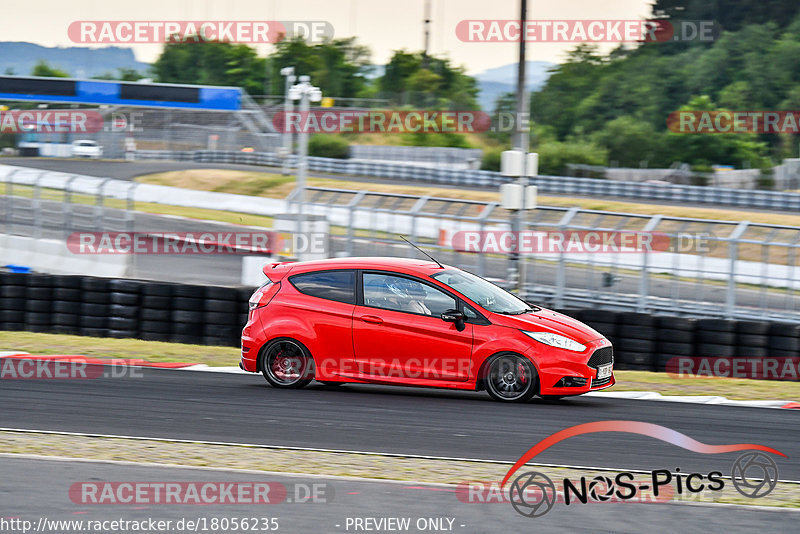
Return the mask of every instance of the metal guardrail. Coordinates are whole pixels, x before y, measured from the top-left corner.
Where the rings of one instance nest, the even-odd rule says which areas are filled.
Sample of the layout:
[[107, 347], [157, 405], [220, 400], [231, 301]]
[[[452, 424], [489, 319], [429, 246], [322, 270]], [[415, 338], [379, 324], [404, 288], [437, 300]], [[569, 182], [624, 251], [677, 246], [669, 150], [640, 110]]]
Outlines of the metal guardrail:
[[[540, 193], [582, 196], [615, 197], [651, 201], [662, 201], [678, 203], [721, 205], [788, 211], [800, 211], [800, 193], [672, 184], [648, 183], [559, 176], [539, 176], [531, 179], [531, 183], [537, 185]], [[478, 170], [455, 170], [442, 167], [427, 167], [389, 162], [368, 162], [339, 159], [310, 157], [308, 170], [316, 172], [393, 179], [404, 182], [416, 182], [483, 187], [495, 187], [510, 180], [497, 172]], [[167, 151], [143, 150], [136, 152], [135, 159], [148, 160], [169, 160], [278, 166], [282, 165], [283, 159], [276, 154], [256, 152], [212, 151]], [[297, 158], [291, 155], [289, 165], [295, 165]]]
[[[800, 246], [800, 226], [787, 226], [542, 206], [527, 213], [526, 231], [603, 231], [656, 232], [668, 237], [671, 244], [688, 244], [673, 250], [648, 253], [532, 253], [523, 255], [526, 296], [555, 308], [587, 307], [734, 318], [753, 318], [800, 322], [800, 270], [797, 263]], [[513, 213], [492, 202], [312, 187], [307, 189], [305, 214], [324, 215], [330, 223], [332, 254], [352, 256], [414, 256], [419, 254], [398, 238], [402, 233], [435, 254], [441, 261], [471, 270], [486, 277], [510, 283], [508, 254], [467, 252], [453, 247], [453, 235], [459, 231], [510, 231]], [[134, 200], [140, 185], [130, 182], [20, 169], [5, 173], [0, 181], [0, 227], [5, 234], [62, 239], [75, 231], [134, 231]], [[211, 210], [225, 205], [216, 195], [210, 200]], [[293, 193], [284, 205], [290, 211], [297, 206]], [[180, 223], [198, 229], [201, 221]], [[169, 204], [172, 197], [164, 194], [159, 202]], [[250, 153], [242, 156], [261, 159], [262, 154]], [[15, 180], [15, 173], [26, 174], [25, 180]], [[705, 247], [692, 246], [702, 238]]]
[[[591, 231], [652, 233], [668, 239], [672, 250], [644, 253], [571, 254], [567, 252], [524, 254], [522, 259], [526, 264], [524, 285], [528, 298], [556, 307], [592, 307], [713, 317], [773, 319], [800, 323], [800, 271], [796, 262], [800, 246], [800, 227], [759, 224], [747, 222], [700, 219], [542, 206], [528, 213], [525, 230], [543, 232], [572, 232]], [[332, 223], [334, 248], [344, 255], [415, 255], [396, 235], [402, 233], [430, 251], [441, 261], [470, 270], [482, 276], [508, 283], [509, 255], [465, 252], [453, 247], [452, 237], [455, 231], [509, 231], [514, 213], [489, 202], [313, 187], [306, 190], [306, 199], [313, 213], [326, 215]], [[294, 203], [294, 195], [289, 196], [290, 205]]]

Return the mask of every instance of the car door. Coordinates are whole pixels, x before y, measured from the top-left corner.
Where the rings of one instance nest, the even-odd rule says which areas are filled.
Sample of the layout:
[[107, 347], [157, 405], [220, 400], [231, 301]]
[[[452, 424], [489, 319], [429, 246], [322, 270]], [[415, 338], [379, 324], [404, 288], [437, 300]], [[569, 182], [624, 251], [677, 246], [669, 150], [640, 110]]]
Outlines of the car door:
[[360, 289], [353, 319], [353, 343], [356, 368], [364, 377], [397, 379], [418, 380], [466, 381], [469, 377], [472, 346], [472, 325], [467, 323], [461, 332], [454, 323], [442, 320], [441, 315], [444, 311], [457, 308], [457, 299], [434, 286], [418, 279], [397, 273], [377, 271], [364, 271], [361, 275]]

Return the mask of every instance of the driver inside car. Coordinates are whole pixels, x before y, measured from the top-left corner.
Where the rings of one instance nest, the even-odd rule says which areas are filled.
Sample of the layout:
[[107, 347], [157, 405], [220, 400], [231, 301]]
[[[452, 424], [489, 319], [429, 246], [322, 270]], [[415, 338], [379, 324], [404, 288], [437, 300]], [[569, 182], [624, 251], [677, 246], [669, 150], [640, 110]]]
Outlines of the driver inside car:
[[431, 310], [425, 305], [424, 300], [427, 294], [424, 288], [421, 284], [405, 279], [397, 278], [387, 279], [387, 285], [392, 299], [398, 307], [399, 310], [426, 315], [432, 315]]

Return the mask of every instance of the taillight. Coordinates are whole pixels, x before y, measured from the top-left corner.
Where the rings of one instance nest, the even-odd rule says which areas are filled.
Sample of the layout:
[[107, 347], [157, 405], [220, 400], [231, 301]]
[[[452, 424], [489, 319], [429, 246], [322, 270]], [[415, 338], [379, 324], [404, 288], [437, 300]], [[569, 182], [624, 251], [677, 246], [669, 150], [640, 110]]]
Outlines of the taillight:
[[253, 293], [248, 302], [250, 311], [267, 305], [277, 293], [280, 288], [280, 282], [275, 283], [268, 281]]

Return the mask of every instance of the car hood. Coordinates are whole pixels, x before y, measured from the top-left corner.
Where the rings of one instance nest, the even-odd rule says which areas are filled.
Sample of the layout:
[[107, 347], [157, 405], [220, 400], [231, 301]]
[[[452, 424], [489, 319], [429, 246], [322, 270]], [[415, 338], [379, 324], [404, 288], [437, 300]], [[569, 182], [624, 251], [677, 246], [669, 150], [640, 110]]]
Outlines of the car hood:
[[543, 308], [536, 312], [519, 315], [512, 315], [492, 314], [491, 321], [496, 324], [528, 331], [544, 331], [551, 332], [566, 336], [580, 343], [584, 343], [605, 338], [602, 334], [583, 323], [566, 315]]

